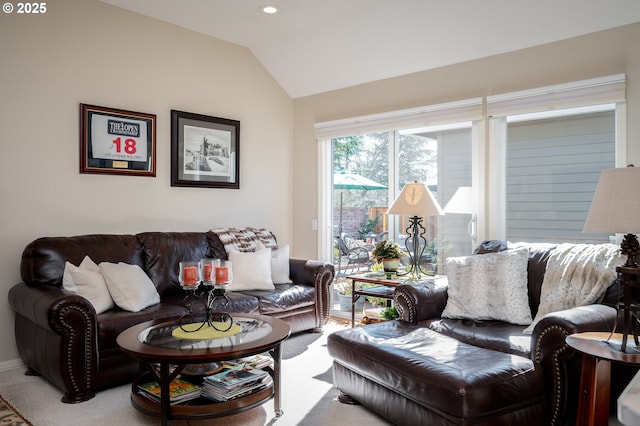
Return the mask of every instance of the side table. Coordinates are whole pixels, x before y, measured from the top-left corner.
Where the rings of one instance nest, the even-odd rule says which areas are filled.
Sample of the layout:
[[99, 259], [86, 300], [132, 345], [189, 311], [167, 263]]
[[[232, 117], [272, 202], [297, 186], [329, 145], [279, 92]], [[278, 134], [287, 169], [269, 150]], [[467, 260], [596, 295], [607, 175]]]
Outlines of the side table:
[[[385, 299], [390, 302], [393, 298], [395, 287], [401, 284], [426, 282], [435, 280], [444, 277], [440, 276], [426, 277], [424, 280], [418, 281], [407, 280], [406, 278], [388, 278], [384, 275], [377, 276], [369, 273], [363, 274], [347, 275], [345, 278], [352, 281], [352, 295], [351, 318], [351, 326], [355, 327], [355, 304], [358, 299], [363, 296], [367, 296], [381, 298]], [[374, 284], [375, 286], [367, 288], [363, 288], [357, 284], [362, 283]]]
[[611, 334], [607, 332], [587, 332], [572, 334], [566, 338], [567, 345], [583, 354], [580, 384], [580, 396], [578, 402], [578, 408], [576, 424], [586, 426], [607, 426], [609, 419], [609, 406], [611, 377], [610, 372], [611, 362], [632, 365], [640, 365], [640, 350], [634, 347], [628, 349], [624, 352], [620, 350], [623, 335], [617, 332], [606, 342]]

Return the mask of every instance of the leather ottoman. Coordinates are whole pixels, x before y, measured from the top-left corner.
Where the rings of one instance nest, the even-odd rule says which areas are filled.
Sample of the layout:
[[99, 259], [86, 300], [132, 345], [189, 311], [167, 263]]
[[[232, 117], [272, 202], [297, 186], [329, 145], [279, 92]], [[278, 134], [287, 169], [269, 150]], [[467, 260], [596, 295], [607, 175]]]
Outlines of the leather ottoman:
[[341, 399], [351, 398], [396, 424], [463, 425], [489, 424], [494, 425], [540, 425], [545, 423], [544, 377], [540, 368], [534, 368], [534, 363], [527, 358], [466, 344], [423, 327], [400, 321], [389, 321], [332, 333], [328, 338], [328, 353], [334, 358], [333, 371], [334, 385], [342, 392]]

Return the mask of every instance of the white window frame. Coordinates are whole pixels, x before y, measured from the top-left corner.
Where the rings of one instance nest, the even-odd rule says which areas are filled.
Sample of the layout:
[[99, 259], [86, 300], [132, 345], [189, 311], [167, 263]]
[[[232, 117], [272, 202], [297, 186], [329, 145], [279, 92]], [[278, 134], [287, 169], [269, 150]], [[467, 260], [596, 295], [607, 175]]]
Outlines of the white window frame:
[[592, 105], [614, 103], [616, 111], [616, 167], [626, 166], [626, 105], [625, 101], [626, 79], [624, 74], [609, 76], [491, 96], [370, 115], [316, 123], [314, 127], [316, 140], [318, 144], [319, 172], [318, 181], [319, 207], [318, 218], [320, 232], [318, 250], [320, 258], [327, 261], [332, 260], [333, 234], [331, 221], [333, 204], [331, 139], [338, 137], [464, 121], [472, 121], [472, 180], [474, 203], [477, 214], [477, 241], [488, 239], [504, 239], [506, 231], [505, 215], [506, 205], [505, 183], [506, 141], [506, 117], [512, 115], [570, 108]]
[[609, 76], [497, 95], [487, 97], [487, 117], [489, 124], [487, 176], [487, 188], [489, 196], [487, 200], [487, 232], [484, 239], [506, 239], [506, 142], [507, 116], [545, 112], [550, 117], [554, 111], [608, 104], [615, 104], [615, 159], [616, 168], [626, 165], [626, 114], [625, 91], [625, 74]]

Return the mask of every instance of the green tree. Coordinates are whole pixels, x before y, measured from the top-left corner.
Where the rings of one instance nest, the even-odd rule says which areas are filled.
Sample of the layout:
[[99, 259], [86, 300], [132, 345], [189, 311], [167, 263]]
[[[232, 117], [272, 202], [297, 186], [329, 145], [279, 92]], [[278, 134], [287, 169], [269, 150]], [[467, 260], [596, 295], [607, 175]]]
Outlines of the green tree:
[[336, 138], [332, 140], [333, 144], [333, 166], [334, 173], [351, 170], [351, 163], [358, 158], [364, 144], [364, 137], [360, 135], [356, 136], [352, 136]]
[[422, 182], [427, 182], [437, 177], [437, 152], [429, 147], [429, 138], [418, 135], [399, 135], [400, 146], [399, 153], [399, 178], [400, 188], [406, 183], [415, 181]]

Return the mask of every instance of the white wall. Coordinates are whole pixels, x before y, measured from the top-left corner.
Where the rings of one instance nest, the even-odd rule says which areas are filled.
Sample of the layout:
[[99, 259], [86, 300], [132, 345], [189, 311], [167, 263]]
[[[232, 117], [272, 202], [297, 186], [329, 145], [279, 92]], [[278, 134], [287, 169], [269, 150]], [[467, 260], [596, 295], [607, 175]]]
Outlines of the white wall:
[[[640, 39], [640, 23], [553, 43], [440, 68], [324, 93], [294, 100], [293, 202], [296, 209], [293, 218], [293, 242], [301, 257], [318, 257], [318, 232], [311, 229], [310, 221], [318, 216], [318, 152], [313, 129], [314, 123], [464, 99], [479, 97], [622, 73], [627, 75], [627, 161], [640, 164], [640, 61], [640, 50], [637, 44]], [[381, 64], [394, 58], [380, 58]], [[415, 53], [429, 55], [428, 50]], [[493, 166], [489, 157], [488, 169]]]
[[[8, 304], [7, 294], [10, 287], [20, 281], [19, 269], [21, 252], [27, 243], [40, 236], [61, 236], [94, 233], [134, 233], [151, 230], [170, 231], [204, 231], [215, 226], [251, 225], [271, 229], [283, 245], [291, 241], [291, 159], [293, 102], [247, 49], [92, 0], [49, 1], [46, 14], [38, 16], [0, 14], [0, 338], [0, 362], [19, 358], [14, 343], [13, 314]], [[83, 103], [157, 114], [157, 177], [140, 177], [79, 174], [79, 106]], [[170, 186], [170, 109], [240, 120], [240, 189], [174, 188]]]

